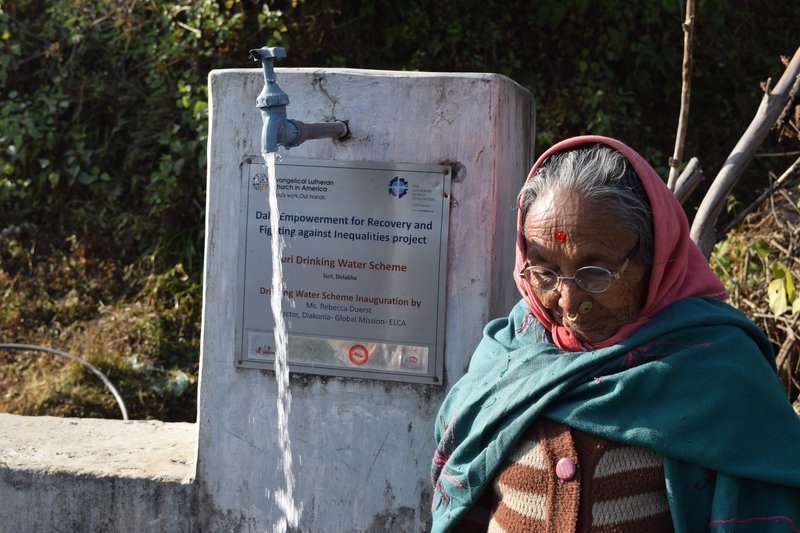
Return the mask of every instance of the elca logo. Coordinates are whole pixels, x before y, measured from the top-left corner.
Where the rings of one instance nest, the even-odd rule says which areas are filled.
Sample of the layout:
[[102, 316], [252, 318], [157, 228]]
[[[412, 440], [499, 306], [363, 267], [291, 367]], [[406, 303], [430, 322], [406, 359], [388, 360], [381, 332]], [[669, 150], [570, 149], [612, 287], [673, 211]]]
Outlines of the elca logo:
[[389, 194], [399, 199], [406, 195], [408, 191], [408, 184], [407, 180], [401, 177], [394, 177], [389, 183]]
[[252, 179], [252, 183], [253, 187], [256, 191], [265, 191], [269, 186], [269, 181], [267, 176], [259, 173], [254, 175]]

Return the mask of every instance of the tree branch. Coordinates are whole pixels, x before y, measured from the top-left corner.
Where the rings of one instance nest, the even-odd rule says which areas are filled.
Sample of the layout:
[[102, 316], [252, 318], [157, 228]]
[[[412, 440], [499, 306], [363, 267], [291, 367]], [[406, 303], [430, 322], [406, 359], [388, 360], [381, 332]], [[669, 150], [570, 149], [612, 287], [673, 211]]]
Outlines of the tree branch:
[[695, 7], [694, 0], [686, 0], [686, 17], [683, 24], [684, 38], [684, 51], [682, 71], [682, 83], [681, 106], [673, 156], [669, 161], [670, 170], [668, 181], [668, 186], [670, 190], [674, 191], [676, 187], [676, 179], [678, 175], [678, 169], [682, 160], [688, 120], [691, 89], [691, 80], [693, 61], [693, 50]]
[[687, 164], [687, 165], [675, 182], [674, 193], [679, 202], [682, 204], [687, 200], [690, 195], [705, 177], [700, 166], [699, 161], [695, 156]]
[[778, 190], [785, 185], [788, 180], [800, 171], [800, 158], [798, 158], [780, 177], [746, 208], [739, 213], [718, 235], [718, 239], [724, 238], [730, 230], [740, 224], [744, 217], [754, 210], [759, 206], [768, 198]]
[[798, 48], [779, 81], [771, 91], [766, 92], [751, 123], [724, 163], [711, 185], [698, 210], [691, 227], [691, 237], [697, 244], [707, 258], [718, 239], [715, 229], [718, 217], [724, 205], [728, 195], [739, 180], [752, 159], [757, 148], [763, 141], [787, 103], [790, 92], [795, 84], [800, 83], [800, 48]]

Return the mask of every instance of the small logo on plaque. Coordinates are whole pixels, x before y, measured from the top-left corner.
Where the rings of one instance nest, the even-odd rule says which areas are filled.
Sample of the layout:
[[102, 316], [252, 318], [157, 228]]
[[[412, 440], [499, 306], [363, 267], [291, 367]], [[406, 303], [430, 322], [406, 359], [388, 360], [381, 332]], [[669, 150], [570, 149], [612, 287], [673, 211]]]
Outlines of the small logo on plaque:
[[366, 347], [360, 344], [356, 344], [351, 347], [348, 354], [350, 361], [354, 364], [359, 366], [364, 364], [368, 361], [369, 353]]
[[394, 177], [389, 183], [389, 194], [399, 199], [406, 195], [408, 191], [408, 183], [406, 179], [399, 177]]
[[422, 368], [422, 360], [421, 355], [415, 352], [409, 353], [403, 353], [401, 361], [401, 367], [409, 369], [418, 370]]
[[252, 184], [255, 190], [259, 191], [263, 191], [267, 189], [269, 185], [268, 177], [264, 174], [258, 173], [253, 176], [252, 180]]

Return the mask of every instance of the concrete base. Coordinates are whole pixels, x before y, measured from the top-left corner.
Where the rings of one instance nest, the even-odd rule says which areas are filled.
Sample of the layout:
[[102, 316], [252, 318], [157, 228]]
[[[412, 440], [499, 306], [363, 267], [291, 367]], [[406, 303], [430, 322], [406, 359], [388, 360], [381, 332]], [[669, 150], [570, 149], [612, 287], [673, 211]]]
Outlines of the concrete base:
[[[449, 224], [443, 385], [426, 385], [297, 374], [291, 377], [292, 406], [288, 424], [292, 447], [296, 502], [303, 507], [299, 527], [304, 531], [428, 531], [431, 499], [430, 465], [435, 445], [433, 437], [434, 418], [448, 387], [464, 374], [487, 320], [505, 314], [519, 297], [512, 280], [517, 194], [532, 162], [534, 111], [532, 95], [509, 78], [492, 74], [398, 72], [339, 69], [277, 69], [278, 84], [290, 96], [289, 118], [311, 123], [336, 119], [348, 122], [350, 136], [342, 141], [313, 140], [287, 151], [285, 156], [336, 161], [374, 161], [419, 164], [448, 164], [453, 170]], [[237, 291], [236, 269], [243, 254], [238, 241], [242, 209], [240, 164], [246, 156], [259, 157], [262, 120], [254, 102], [265, 81], [260, 69], [213, 71], [209, 77], [209, 137], [203, 328], [200, 377], [198, 478], [203, 480], [214, 506], [239, 518], [244, 527], [266, 532], [283, 517], [274, 495], [285, 487], [278, 442], [277, 387], [273, 372], [235, 367]]]
[[0, 532], [98, 531], [107, 532], [185, 532], [201, 530], [210, 519], [197, 512], [201, 498], [193, 483], [197, 442], [196, 424], [92, 419], [66, 419], [50, 417], [29, 417], [0, 413]]

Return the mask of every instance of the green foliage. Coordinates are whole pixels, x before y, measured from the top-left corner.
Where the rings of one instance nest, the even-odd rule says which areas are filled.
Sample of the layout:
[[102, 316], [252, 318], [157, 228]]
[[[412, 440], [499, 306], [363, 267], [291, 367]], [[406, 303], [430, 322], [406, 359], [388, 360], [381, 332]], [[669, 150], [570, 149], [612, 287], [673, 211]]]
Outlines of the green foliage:
[[798, 276], [796, 246], [796, 229], [800, 221], [800, 209], [797, 205], [800, 191], [797, 187], [789, 187], [777, 194], [767, 203], [761, 205], [745, 217], [741, 224], [727, 235], [725, 239], [717, 244], [711, 256], [711, 264], [724, 283], [729, 293], [730, 303], [739, 309], [766, 333], [774, 347], [779, 377], [785, 388], [789, 399], [796, 407], [800, 406], [800, 370], [797, 363], [800, 356], [800, 345], [796, 341], [796, 324], [800, 314], [800, 298], [796, 287]]
[[[716, 244], [710, 258], [710, 264], [729, 292], [734, 293], [741, 291], [750, 294], [762, 293], [773, 281], [778, 281], [784, 298], [794, 297], [794, 290], [791, 273], [780, 260], [771, 259], [779, 252], [761, 236], [744, 233], [734, 232]], [[773, 289], [769, 289], [762, 303], [772, 308], [771, 304]]]
[[797, 313], [800, 308], [800, 298], [796, 298], [795, 288], [792, 273], [790, 269], [786, 267], [784, 263], [776, 261], [770, 265], [771, 279], [768, 286], [769, 307], [777, 317], [789, 311], [793, 314]]
[[[35, 218], [50, 205], [70, 206], [88, 215], [102, 212], [101, 227], [133, 253], [144, 254], [153, 244], [170, 253], [164, 260], [184, 259], [193, 270], [198, 266], [197, 244], [201, 236], [207, 112], [206, 76], [211, 68], [239, 65], [246, 59], [247, 44], [239, 41], [255, 29], [251, 20], [270, 25], [276, 22], [275, 14], [264, 8], [240, 1], [146, 2], [92, 0], [18, 1], [0, 6], [0, 32], [2, 47], [0, 103], [0, 161], [0, 211], [12, 218], [5, 223]], [[192, 246], [171, 247], [176, 232], [188, 230]], [[77, 218], [54, 214], [60, 225], [71, 225]], [[277, 29], [271, 37], [279, 40], [281, 33]]]
[[[668, 157], [672, 154], [680, 106], [683, 42], [684, 0], [629, 2], [622, 0], [558, 0], [531, 2], [520, 0], [421, 0], [399, 3], [376, 0], [305, 0], [286, 2], [284, 17], [292, 40], [287, 62], [296, 65], [344, 66], [362, 68], [495, 72], [507, 75], [531, 91], [537, 102], [536, 154], [565, 137], [589, 133], [615, 136], [637, 148], [666, 177]], [[787, 0], [701, 0], [697, 2], [691, 111], [685, 155], [700, 157], [706, 175], [714, 176], [755, 112], [760, 100], [759, 82], [784, 71], [778, 57], [793, 54], [797, 46], [796, 29], [785, 21], [800, 20], [800, 3]], [[752, 187], [746, 182], [739, 189], [746, 196]]]
[[[280, 13], [251, 0], [139, 1], [130, 0], [0, 0], [0, 340], [36, 343], [76, 352], [108, 373], [131, 402], [133, 416], [193, 420], [198, 359], [207, 115], [207, 74], [213, 68], [250, 66], [247, 50], [267, 38], [280, 45], [286, 29], [280, 22]], [[26, 412], [40, 412], [62, 402], [73, 406], [72, 411], [54, 411], [72, 415], [115, 416], [114, 404], [85, 368], [66, 366], [49, 387], [28, 388], [21, 382], [15, 390], [26, 390], [26, 395], [12, 394]], [[143, 313], [150, 319], [121, 336], [126, 342], [92, 343], [89, 339], [100, 336], [110, 316], [139, 323], [129, 315]], [[27, 405], [19, 396], [31, 396], [36, 399]], [[145, 311], [135, 305], [146, 301]]]

